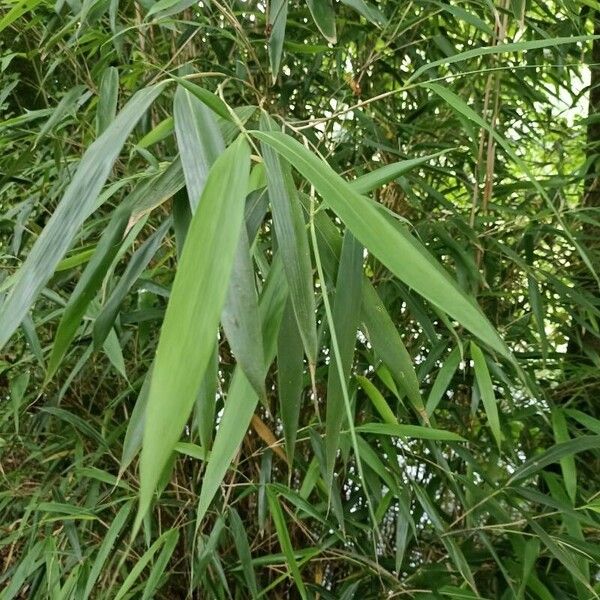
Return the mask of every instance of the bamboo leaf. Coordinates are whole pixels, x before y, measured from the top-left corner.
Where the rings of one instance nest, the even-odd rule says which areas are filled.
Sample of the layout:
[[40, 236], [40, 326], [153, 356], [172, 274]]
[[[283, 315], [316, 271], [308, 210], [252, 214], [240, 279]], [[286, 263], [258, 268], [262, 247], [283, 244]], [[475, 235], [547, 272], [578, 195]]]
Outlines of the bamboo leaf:
[[[291, 299], [305, 351], [310, 364], [315, 366], [317, 353], [317, 341], [312, 271], [307, 233], [301, 207], [291, 174], [289, 165], [268, 146], [263, 144], [262, 149], [266, 170], [269, 194], [273, 215], [275, 230], [289, 287]], [[261, 115], [261, 128], [265, 131], [272, 131], [276, 129], [275, 125], [267, 116]]]
[[369, 423], [356, 426], [356, 431], [362, 433], [369, 433], [404, 438], [424, 439], [446, 441], [467, 441], [462, 437], [455, 433], [448, 431], [433, 428], [414, 425], [407, 425], [395, 423]]
[[335, 15], [332, 0], [306, 0], [311, 14], [315, 23], [322, 34], [330, 43], [335, 43], [337, 38], [336, 34]]
[[514, 472], [509, 481], [511, 483], [527, 478], [543, 469], [550, 464], [558, 462], [564, 457], [588, 450], [600, 448], [600, 435], [594, 436], [580, 436], [569, 441], [555, 445], [539, 455], [531, 458], [524, 463]]
[[255, 575], [251, 560], [251, 551], [244, 524], [237, 511], [232, 508], [229, 512], [229, 517], [230, 527], [234, 540], [242, 568], [248, 588], [253, 598], [258, 597], [258, 589]]
[[350, 182], [351, 187], [359, 194], [365, 194], [385, 184], [398, 178], [416, 168], [428, 162], [432, 159], [445, 154], [447, 150], [446, 150], [418, 158], [405, 160], [387, 165], [361, 176]]
[[298, 329], [291, 302], [288, 300], [283, 315], [277, 343], [278, 387], [279, 406], [285, 440], [286, 452], [289, 465], [293, 464], [304, 380], [303, 372], [304, 366], [302, 341]]
[[[240, 368], [236, 367], [229, 389], [219, 427], [213, 444], [211, 458], [208, 462], [203, 480], [198, 504], [196, 528], [200, 525], [246, 433], [258, 401], [258, 396]], [[260, 299], [260, 308], [265, 357], [265, 369], [270, 365], [274, 358], [281, 319], [288, 294], [281, 258], [278, 254], [274, 259]]]
[[305, 586], [296, 559], [283, 512], [280, 506], [278, 497], [273, 489], [269, 486], [267, 489], [267, 494], [271, 515], [272, 515], [280, 545], [285, 557], [289, 572], [295, 583], [302, 600], [308, 600], [309, 596]]
[[[577, 491], [577, 473], [574, 456], [572, 455], [566, 455], [559, 460], [566, 490], [572, 502], [575, 503]], [[566, 418], [562, 409], [558, 408], [554, 408], [552, 412], [552, 423], [556, 444], [567, 443], [570, 439]]]
[[333, 305], [333, 324], [337, 338], [343, 377], [342, 381], [337, 369], [330, 369], [327, 385], [327, 398], [325, 432], [325, 439], [328, 482], [332, 478], [338, 449], [340, 432], [345, 413], [343, 387], [347, 387], [352, 365], [360, 312], [363, 270], [363, 249], [350, 232], [345, 232], [337, 278], [335, 297]]
[[396, 381], [405, 392], [416, 411], [422, 416], [426, 417], [425, 410], [419, 388], [419, 383], [409, 354], [394, 324], [377, 292], [368, 279], [364, 277], [363, 286], [362, 317], [367, 335], [374, 349], [387, 365]]
[[236, 248], [243, 219], [244, 204], [250, 167], [250, 151], [244, 139], [240, 138], [219, 157], [211, 170], [197, 211], [193, 218], [171, 293], [157, 349], [146, 411], [144, 439], [140, 463], [140, 506], [136, 523], [136, 528], [148, 509], [157, 484], [190, 413], [212, 352], [220, 315], [225, 299]]
[[270, 0], [269, 5], [269, 24], [271, 27], [268, 44], [269, 61], [270, 65], [272, 80], [275, 82], [279, 73], [285, 35], [288, 6], [288, 0]]
[[585, 42], [595, 38], [593, 36], [588, 36], [550, 37], [542, 39], [503, 44], [498, 44], [476, 48], [424, 64], [413, 73], [408, 80], [409, 84], [426, 72], [439, 66], [453, 64], [475, 58], [488, 55], [513, 53], [539, 49], [556, 47], [567, 44], [575, 44], [579, 42]]
[[384, 26], [387, 22], [386, 18], [376, 6], [363, 0], [341, 0], [343, 4], [351, 7], [364, 17], [370, 22], [380, 27]]
[[93, 332], [94, 344], [96, 349], [102, 345], [113, 325], [122, 303], [130, 289], [135, 284], [158, 250], [164, 238], [172, 223], [171, 219], [166, 219], [158, 228], [139, 248], [132, 256], [123, 274], [114, 288], [102, 310], [95, 320]]
[[217, 158], [225, 150], [225, 144], [217, 123], [211, 110], [187, 90], [179, 86], [175, 95], [173, 111], [175, 132], [180, 153], [191, 210], [195, 212], [206, 182], [210, 168]]
[[455, 374], [460, 362], [460, 348], [456, 347], [452, 351], [448, 356], [440, 369], [430, 392], [426, 405], [427, 414], [431, 416], [434, 412], [449, 386]]
[[381, 393], [366, 377], [356, 376], [357, 380], [362, 388], [369, 397], [375, 408], [386, 424], [396, 425], [398, 422], [396, 417]]
[[83, 592], [83, 598], [89, 598], [94, 587], [101, 573], [103, 566], [110, 555], [118, 537], [126, 522], [133, 505], [130, 501], [123, 505], [114, 518], [103, 540], [93, 564]]
[[489, 425], [498, 447], [500, 447], [501, 443], [504, 438], [501, 429], [498, 412], [497, 403], [495, 396], [492, 382], [486, 362], [483, 353], [475, 343], [471, 341], [471, 354], [474, 364], [475, 376], [481, 396]]
[[109, 67], [104, 70], [100, 83], [98, 103], [96, 111], [96, 131], [97, 135], [101, 135], [107, 128], [114, 119], [117, 111], [119, 83], [119, 76], [117, 67]]
[[265, 369], [263, 363], [264, 354], [257, 291], [256, 291], [254, 270], [250, 255], [249, 245], [246, 228], [242, 227], [237, 247], [227, 296], [222, 316], [222, 323], [232, 351], [244, 373], [260, 397], [265, 397], [265, 387], [264, 383]]

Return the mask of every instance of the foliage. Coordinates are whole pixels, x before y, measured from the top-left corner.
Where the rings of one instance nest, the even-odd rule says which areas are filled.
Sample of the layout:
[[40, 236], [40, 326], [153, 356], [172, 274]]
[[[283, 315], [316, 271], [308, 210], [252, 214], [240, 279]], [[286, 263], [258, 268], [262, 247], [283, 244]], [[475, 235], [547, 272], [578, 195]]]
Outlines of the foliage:
[[600, 83], [597, 2], [479, 1], [255, 0], [19, 1], [4, 3], [0, 21], [0, 235], [1, 529], [2, 599], [17, 598], [483, 598], [596, 598], [600, 595], [599, 473], [600, 459], [598, 280], [597, 106], [592, 94]]

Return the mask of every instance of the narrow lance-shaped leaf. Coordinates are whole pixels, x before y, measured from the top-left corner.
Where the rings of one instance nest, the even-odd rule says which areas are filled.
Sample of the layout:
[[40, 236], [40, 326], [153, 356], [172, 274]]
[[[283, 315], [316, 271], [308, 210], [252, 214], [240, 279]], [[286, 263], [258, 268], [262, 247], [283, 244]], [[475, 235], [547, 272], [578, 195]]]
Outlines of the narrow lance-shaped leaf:
[[486, 362], [483, 353], [475, 343], [471, 341], [471, 354], [474, 364], [475, 376], [479, 389], [490, 428], [496, 442], [499, 448], [503, 437], [499, 419], [497, 403], [495, 396], [492, 382]]
[[362, 289], [363, 255], [363, 248], [347, 229], [344, 238], [338, 272], [333, 310], [333, 319], [340, 355], [344, 380], [340, 381], [340, 376], [337, 369], [330, 369], [327, 386], [327, 396], [325, 434], [328, 483], [332, 480], [339, 443], [340, 432], [345, 413], [344, 399], [342, 386], [347, 386], [353, 359], [359, 321]]
[[371, 433], [381, 435], [386, 435], [403, 438], [409, 438], [448, 441], [466, 441], [459, 434], [448, 431], [415, 425], [411, 425], [384, 423], [369, 423], [357, 426], [355, 431], [363, 433]]
[[134, 406], [130, 416], [124, 440], [120, 463], [120, 474], [122, 474], [127, 468], [141, 448], [144, 434], [144, 426], [146, 415], [146, 410], [148, 399], [153, 366], [152, 364], [145, 376]]
[[363, 0], [341, 0], [343, 4], [351, 7], [372, 23], [378, 26], [382, 26], [386, 24], [386, 19], [376, 6]]
[[473, 300], [464, 293], [427, 251], [410, 234], [392, 226], [380, 213], [373, 202], [353, 191], [351, 187], [325, 163], [288, 135], [277, 132], [252, 132], [256, 137], [273, 147], [280, 153], [313, 184], [325, 201], [347, 225], [359, 241], [395, 275], [436, 306], [454, 318], [500, 354], [512, 360], [512, 356], [494, 328]]
[[[227, 471], [246, 433], [258, 401], [258, 396], [240, 368], [236, 368], [229, 389], [224, 409], [203, 480], [198, 505], [196, 528], [199, 526]], [[264, 360], [266, 370], [274, 359], [281, 318], [288, 294], [281, 257], [278, 253], [274, 259], [260, 299], [260, 309], [264, 343]]]
[[562, 45], [588, 41], [595, 38], [594, 36], [586, 35], [580, 36], [573, 36], [549, 38], [511, 43], [486, 46], [480, 47], [437, 60], [426, 63], [417, 69], [408, 79], [406, 83], [410, 83], [421, 76], [424, 73], [439, 66], [453, 64], [486, 55], [503, 54], [539, 49], [556, 47]]
[[[575, 502], [577, 491], [577, 472], [574, 455], [566, 455], [560, 459], [560, 464], [565, 488], [572, 502]], [[571, 439], [569, 435], [565, 413], [559, 408], [555, 408], [552, 412], [552, 425], [555, 439], [557, 444], [567, 442]]]
[[143, 571], [150, 562], [161, 547], [166, 547], [173, 551], [179, 536], [179, 529], [169, 529], [158, 538], [139, 559], [133, 567], [128, 573], [122, 585], [114, 596], [115, 600], [122, 600], [127, 594]]
[[600, 435], [592, 436], [580, 436], [563, 443], [557, 444], [544, 452], [529, 459], [518, 468], [509, 479], [509, 483], [514, 483], [523, 479], [527, 478], [543, 469], [550, 464], [558, 462], [563, 458], [587, 450], [600, 448]]
[[91, 594], [95, 584], [101, 574], [103, 566], [111, 554], [116, 541], [122, 529], [125, 524], [133, 505], [132, 501], [127, 501], [121, 508], [114, 518], [102, 541], [86, 583], [82, 598], [87, 599]]
[[363, 284], [362, 316], [367, 335], [375, 351], [387, 365], [395, 379], [407, 395], [409, 400], [418, 413], [427, 421], [425, 410], [419, 389], [419, 383], [409, 354], [385, 306], [370, 281], [365, 276]]
[[446, 359], [438, 374], [432, 387], [426, 405], [427, 414], [431, 416], [446, 392], [452, 380], [460, 362], [460, 348], [456, 347]]
[[449, 151], [445, 150], [436, 153], [413, 159], [405, 160], [386, 165], [373, 171], [363, 175], [350, 182], [351, 187], [359, 194], [365, 194], [376, 188], [396, 179], [414, 169], [428, 162], [432, 159], [442, 155]]
[[252, 385], [260, 396], [265, 397], [264, 381], [265, 377], [265, 370], [263, 364], [263, 344], [254, 271], [246, 227], [242, 227], [235, 256], [231, 279], [222, 316], [223, 328], [228, 339], [232, 352]]
[[277, 350], [279, 413], [282, 423], [289, 466], [291, 467], [293, 463], [303, 388], [304, 370], [304, 355], [301, 340], [291, 302], [288, 298], [282, 320], [278, 338]]
[[329, 42], [334, 43], [336, 42], [336, 34], [335, 13], [332, 0], [306, 0], [313, 19], [319, 30], [322, 34]]
[[116, 114], [118, 100], [119, 78], [118, 70], [114, 67], [108, 67], [103, 74], [100, 82], [98, 103], [96, 113], [96, 127], [97, 135], [102, 134], [114, 119]]
[[[227, 121], [232, 121], [232, 116], [229, 107], [220, 97], [205, 89], [185, 79], [177, 77], [172, 77], [180, 86], [184, 88], [209, 108], [220, 117]], [[251, 108], [254, 110], [255, 107], [242, 107], [233, 111], [242, 122], [246, 119], [240, 114], [244, 109]], [[228, 140], [226, 134], [224, 139]], [[236, 124], [233, 125], [237, 128]]]
[[81, 84], [70, 89], [63, 97], [59, 103], [54, 109], [49, 119], [47, 119], [40, 131], [36, 139], [35, 146], [51, 131], [70, 113], [75, 112], [77, 105], [89, 96], [89, 93], [85, 93], [86, 88]]
[[210, 168], [217, 158], [225, 149], [224, 141], [212, 111], [186, 89], [178, 87], [175, 96], [173, 109], [174, 113], [175, 132], [180, 153], [191, 209], [195, 211], [203, 191]]
[[385, 423], [394, 425], [398, 423], [398, 421], [394, 413], [379, 390], [374, 386], [372, 382], [365, 377], [361, 376], [355, 376], [360, 386], [365, 392], [371, 401], [373, 405]]
[[282, 550], [285, 556], [289, 573], [295, 583], [302, 600], [307, 600], [309, 596], [306, 589], [295, 557], [293, 548], [283, 512], [280, 505], [278, 497], [275, 491], [269, 486], [267, 489], [267, 495], [271, 514], [273, 518], [278, 539]]
[[174, 281], [158, 345], [146, 412], [144, 440], [140, 463], [140, 506], [136, 523], [137, 527], [148, 509], [157, 484], [190, 413], [212, 352], [242, 224], [250, 164], [250, 150], [244, 139], [240, 138], [218, 158], [210, 172], [198, 209], [192, 220], [179, 266]]
[[141, 90], [134, 95], [110, 126], [86, 151], [72, 180], [58, 206], [31, 250], [4, 302], [0, 311], [0, 349], [4, 346], [21, 322], [42, 289], [54, 272], [55, 268], [71, 245], [83, 222], [95, 208], [97, 198], [128, 135], [139, 119], [164, 88], [163, 84]]
[[202, 447], [208, 452], [212, 444], [213, 432], [215, 426], [214, 419], [216, 408], [218, 384], [219, 384], [218, 363], [218, 341], [215, 340], [213, 352], [199, 390], [196, 400], [194, 412], [194, 424], [197, 429]]
[[[272, 210], [275, 230], [290, 291], [290, 295], [306, 354], [310, 364], [315, 366], [317, 353], [317, 341], [312, 271], [306, 226], [289, 165], [268, 146], [263, 144], [262, 151], [267, 173], [268, 187]], [[261, 118], [261, 128], [266, 131], [276, 131], [276, 126], [270, 118], [263, 114]]]
[[258, 591], [256, 579], [252, 562], [251, 550], [244, 524], [237, 511], [231, 507], [229, 514], [230, 529], [234, 540], [248, 589], [250, 590], [252, 598], [258, 597]]
[[269, 17], [270, 33], [268, 43], [269, 60], [273, 83], [277, 78], [280, 67], [285, 35], [288, 7], [288, 0], [270, 0], [269, 5]]
[[129, 291], [141, 275], [158, 250], [164, 238], [172, 223], [171, 219], [166, 219], [160, 226], [140, 247], [131, 257], [124, 272], [95, 321], [93, 331], [94, 345], [97, 350], [104, 341], [114, 323], [122, 302]]

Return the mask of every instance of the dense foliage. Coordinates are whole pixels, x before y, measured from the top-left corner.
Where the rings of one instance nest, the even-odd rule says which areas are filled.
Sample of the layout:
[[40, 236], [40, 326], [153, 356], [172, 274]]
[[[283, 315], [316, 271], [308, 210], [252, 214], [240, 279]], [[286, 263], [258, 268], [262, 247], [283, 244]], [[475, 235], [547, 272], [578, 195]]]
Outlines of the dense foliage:
[[0, 598], [315, 598], [348, 600], [374, 598], [594, 599], [600, 596], [600, 330], [598, 326], [600, 87], [600, 4], [592, 0], [512, 0], [453, 2], [446, 0], [201, 0], [21, 0], [3, 3], [0, 22]]

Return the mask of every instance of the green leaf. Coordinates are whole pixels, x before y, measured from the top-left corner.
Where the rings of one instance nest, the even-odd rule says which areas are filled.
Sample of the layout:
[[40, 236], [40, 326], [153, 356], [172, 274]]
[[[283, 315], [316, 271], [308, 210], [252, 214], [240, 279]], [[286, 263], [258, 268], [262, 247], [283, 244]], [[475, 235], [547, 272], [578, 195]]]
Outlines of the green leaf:
[[332, 0], [306, 0], [310, 12], [317, 27], [324, 37], [331, 43], [335, 43], [337, 38], [336, 34], [335, 13]]
[[152, 235], [148, 237], [132, 256], [128, 263], [126, 268], [95, 321], [93, 332], [94, 345], [97, 350], [102, 345], [114, 323], [121, 305], [127, 294], [137, 281], [162, 244], [164, 238], [172, 224], [170, 217], [164, 221]]
[[500, 447], [503, 437], [500, 424], [497, 405], [492, 382], [486, 362], [483, 353], [475, 343], [471, 341], [471, 354], [474, 365], [475, 376], [481, 396], [489, 425], [498, 447]]
[[[198, 505], [196, 528], [200, 525], [246, 433], [258, 401], [258, 396], [240, 368], [236, 368], [229, 388], [223, 412], [202, 483]], [[269, 366], [274, 359], [281, 319], [288, 294], [281, 258], [278, 254], [274, 259], [260, 299], [260, 307], [265, 357], [265, 369]]]
[[174, 126], [192, 213], [196, 210], [206, 183], [209, 171], [218, 156], [222, 154], [225, 149], [225, 144], [214, 115], [210, 109], [187, 90], [178, 86], [174, 101]]
[[99, 548], [86, 583], [85, 589], [83, 592], [83, 598], [88, 598], [92, 593], [94, 587], [101, 573], [106, 561], [110, 556], [117, 539], [126, 522], [133, 505], [132, 502], [126, 502], [117, 513], [105, 535]]
[[234, 540], [246, 582], [252, 598], [258, 597], [258, 589], [256, 579], [252, 562], [251, 551], [244, 524], [238, 513], [235, 509], [231, 508], [229, 512], [229, 519], [230, 527]]
[[[226, 103], [218, 96], [207, 90], [185, 79], [177, 77], [172, 77], [180, 86], [184, 88], [209, 108], [220, 117], [227, 121], [232, 121], [232, 116], [231, 111]], [[246, 120], [243, 116], [237, 109], [233, 111], [241, 122]], [[254, 107], [242, 107], [238, 110], [241, 111], [250, 108], [254, 111]], [[236, 131], [238, 126], [234, 124]], [[224, 135], [224, 136], [227, 141], [227, 135]]]
[[446, 441], [467, 441], [462, 437], [455, 433], [448, 431], [433, 428], [414, 425], [409, 425], [386, 423], [368, 423], [356, 426], [356, 431], [362, 433], [369, 433], [404, 438], [424, 439]]
[[0, 32], [8, 27], [23, 15], [31, 11], [39, 5], [43, 0], [20, 0], [10, 8], [0, 21]]
[[198, 431], [201, 445], [207, 450], [211, 448], [212, 444], [214, 425], [214, 417], [216, 409], [216, 401], [219, 383], [219, 370], [218, 343], [215, 341], [213, 352], [199, 390], [195, 405], [194, 424]]
[[145, 149], [163, 140], [172, 134], [174, 130], [174, 118], [171, 116], [164, 119], [138, 142], [136, 146], [139, 148]]
[[173, 528], [165, 540], [159, 555], [151, 569], [145, 586], [143, 595], [141, 600], [151, 600], [157, 596], [156, 591], [166, 582], [162, 577], [163, 573], [169, 562], [177, 545], [179, 538], [179, 531]]
[[279, 405], [288, 462], [291, 468], [293, 463], [304, 382], [304, 366], [302, 341], [298, 329], [291, 302], [288, 300], [283, 315], [277, 343], [277, 376]]
[[343, 4], [347, 5], [355, 10], [371, 23], [380, 27], [384, 26], [387, 22], [386, 18], [376, 6], [363, 0], [341, 0]]
[[147, 511], [160, 477], [188, 418], [210, 359], [221, 313], [224, 304], [243, 219], [244, 204], [250, 168], [250, 151], [244, 140], [240, 138], [216, 160], [209, 174], [199, 207], [192, 220], [179, 266], [174, 281], [158, 344], [146, 412], [144, 439], [140, 463], [140, 506], [136, 523], [136, 528]]
[[358, 240], [395, 275], [436, 306], [447, 313], [502, 355], [511, 360], [512, 356], [496, 331], [472, 299], [468, 297], [417, 241], [410, 234], [392, 226], [380, 213], [371, 201], [353, 191], [351, 187], [325, 163], [292, 138], [283, 133], [273, 132], [252, 132], [257, 138], [272, 146], [312, 183], [328, 205], [332, 208], [350, 229]]
[[123, 353], [119, 340], [114, 328], [111, 328], [102, 343], [102, 347], [106, 355], [109, 359], [111, 363], [120, 374], [127, 380], [127, 377]]
[[426, 405], [427, 414], [431, 416], [434, 412], [449, 386], [455, 374], [461, 359], [460, 348], [456, 347], [452, 351], [448, 356], [439, 371], [428, 397]]
[[260, 317], [253, 264], [250, 255], [250, 251], [246, 228], [242, 227], [236, 252], [227, 296], [223, 312], [221, 317], [224, 330], [235, 358], [259, 396], [264, 398], [266, 394], [264, 381], [265, 377], [265, 369], [263, 363], [264, 355]]
[[331, 368], [328, 375], [325, 432], [325, 441], [328, 482], [332, 479], [338, 449], [340, 432], [345, 415], [343, 388], [347, 387], [352, 365], [359, 321], [363, 271], [363, 249], [350, 232], [346, 231], [344, 238], [337, 277], [332, 315], [340, 356], [340, 361], [344, 380], [340, 380], [338, 369]]
[[74, 113], [77, 106], [81, 101], [86, 89], [82, 84], [69, 89], [62, 98], [58, 105], [54, 108], [52, 113], [42, 127], [36, 139], [35, 145], [37, 145], [41, 139], [51, 131], [70, 113]]
[[279, 73], [285, 35], [288, 7], [288, 0], [270, 0], [269, 5], [268, 22], [271, 27], [271, 30], [268, 41], [268, 50], [271, 73], [273, 82], [275, 82]]
[[[317, 342], [315, 308], [311, 261], [307, 234], [301, 205], [296, 192], [289, 165], [268, 146], [263, 144], [261, 147], [265, 164], [268, 183], [268, 189], [273, 215], [274, 226], [290, 291], [291, 299], [305, 351], [310, 364], [315, 366], [317, 357]], [[263, 113], [260, 124], [263, 131], [274, 131], [277, 127], [270, 118]]]
[[66, 351], [77, 331], [88, 307], [99, 289], [104, 278], [115, 258], [121, 249], [121, 243], [134, 208], [142, 212], [149, 210], [163, 199], [172, 195], [183, 185], [183, 180], [180, 163], [174, 162], [166, 170], [155, 177], [142, 181], [115, 210], [98, 243], [91, 259], [86, 267], [69, 299], [58, 327], [48, 364], [46, 381], [51, 380], [59, 366]]
[[509, 483], [513, 483], [529, 477], [534, 474], [540, 471], [550, 464], [558, 462], [564, 457], [588, 450], [600, 448], [600, 435], [594, 436], [581, 436], [556, 445], [542, 453], [529, 459], [518, 468], [509, 479]]
[[146, 374], [128, 423], [123, 444], [119, 472], [121, 476], [125, 471], [137, 454], [142, 446], [147, 403], [153, 366], [152, 365]]
[[97, 135], [101, 135], [108, 127], [115, 117], [117, 111], [119, 84], [119, 75], [117, 67], [107, 67], [103, 73], [100, 83], [98, 103], [96, 111], [96, 131]]
[[171, 554], [178, 539], [179, 533], [177, 529], [170, 529], [162, 534], [139, 559], [130, 571], [129, 571], [125, 580], [114, 597], [115, 600], [122, 600], [133, 586], [145, 568], [150, 562], [161, 547], [170, 548]]
[[396, 382], [405, 392], [414, 408], [421, 416], [426, 417], [425, 410], [419, 388], [419, 383], [409, 354], [385, 306], [369, 280], [365, 276], [363, 283], [362, 315], [366, 334], [375, 351], [389, 368]]
[[504, 54], [539, 49], [555, 47], [566, 44], [575, 44], [592, 40], [596, 36], [572, 36], [568, 37], [558, 37], [504, 44], [499, 44], [480, 47], [434, 61], [428, 62], [417, 69], [409, 78], [407, 83], [410, 83], [421, 76], [424, 73], [439, 66], [444, 66], [487, 55], [496, 54]]
[[360, 376], [355, 376], [360, 385], [372, 402], [375, 408], [386, 424], [397, 425], [398, 422], [396, 417], [381, 393], [366, 377]]
[[73, 178], [60, 202], [18, 272], [16, 280], [3, 303], [0, 313], [0, 350], [5, 345], [21, 322], [69, 248], [85, 220], [96, 207], [97, 198], [128, 135], [141, 116], [164, 89], [164, 84], [142, 89], [134, 95], [109, 127], [86, 151]]
[[[574, 456], [572, 455], [566, 455], [559, 460], [560, 464], [565, 488], [572, 502], [575, 503], [577, 492], [577, 473]], [[566, 443], [571, 439], [569, 435], [567, 423], [564, 411], [557, 407], [552, 410], [552, 425], [554, 433], [554, 437], [557, 444]]]
[[396, 179], [419, 166], [424, 164], [435, 158], [444, 154], [449, 151], [446, 150], [418, 158], [401, 161], [387, 165], [361, 176], [350, 182], [350, 186], [359, 194], [365, 194], [387, 183]]
[[308, 600], [309, 597], [302, 578], [291, 541], [285, 520], [284, 514], [280, 505], [278, 496], [271, 486], [267, 486], [267, 494], [270, 511], [273, 518], [278, 539], [286, 560], [287, 566], [289, 570], [289, 574], [293, 579], [300, 595], [303, 600]]
[[572, 548], [565, 549], [538, 523], [532, 519], [528, 519], [529, 524], [541, 541], [556, 559], [565, 566], [567, 572], [571, 574], [581, 582], [589, 591], [593, 591], [585, 575], [581, 570], [574, 557]]

